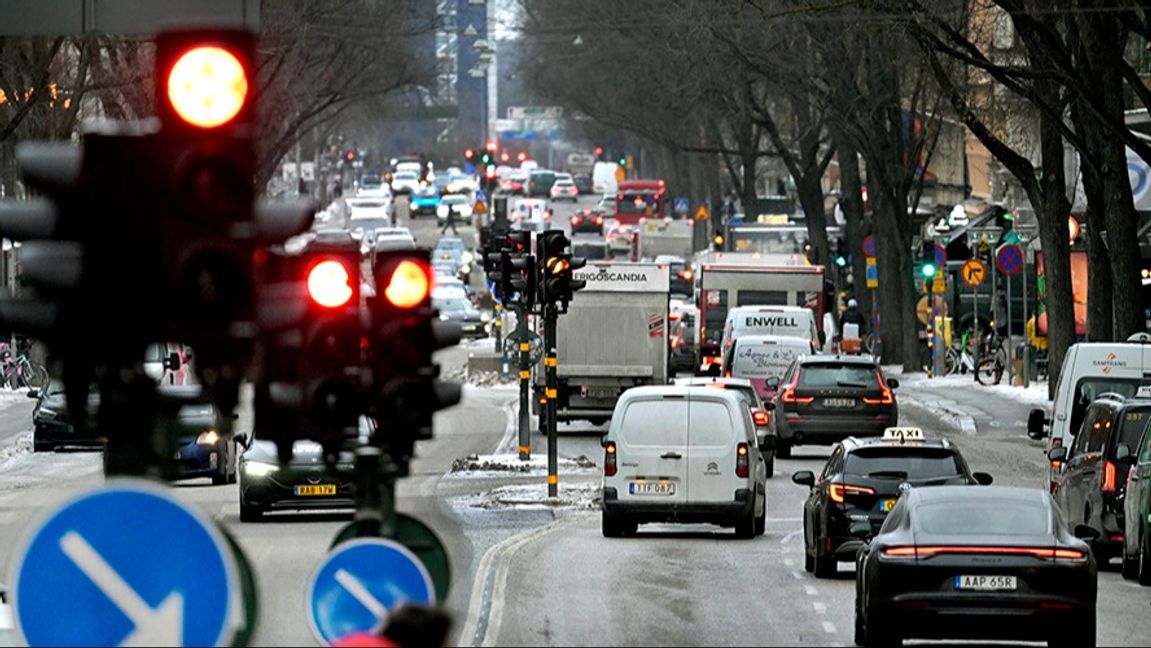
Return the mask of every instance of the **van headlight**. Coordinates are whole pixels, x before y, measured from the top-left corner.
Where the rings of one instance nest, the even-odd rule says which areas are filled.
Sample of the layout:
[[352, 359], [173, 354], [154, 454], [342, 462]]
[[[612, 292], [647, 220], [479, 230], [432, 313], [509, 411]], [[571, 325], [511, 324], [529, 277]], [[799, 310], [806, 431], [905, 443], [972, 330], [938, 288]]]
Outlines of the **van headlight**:
[[197, 437], [196, 442], [199, 445], [216, 445], [219, 440], [219, 434], [214, 430], [208, 430], [203, 432]]
[[482, 311], [480, 315], [481, 322], [487, 323], [491, 321], [492, 317], [491, 313], [486, 311]]
[[245, 474], [255, 477], [265, 477], [279, 470], [279, 466], [272, 463], [249, 461], [242, 466]]
[[468, 251], [464, 251], [461, 257], [462, 263], [469, 266], [473, 262], [474, 258], [473, 254]]
[[441, 205], [437, 207], [437, 215], [445, 217], [449, 215], [449, 209], [446, 205]]

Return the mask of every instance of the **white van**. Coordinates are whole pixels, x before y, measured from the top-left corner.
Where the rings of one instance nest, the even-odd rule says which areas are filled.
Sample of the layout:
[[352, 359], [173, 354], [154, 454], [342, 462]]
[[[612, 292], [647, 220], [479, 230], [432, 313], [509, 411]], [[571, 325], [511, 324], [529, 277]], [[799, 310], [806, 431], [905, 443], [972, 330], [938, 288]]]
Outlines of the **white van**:
[[749, 379], [760, 398], [767, 402], [773, 398], [776, 390], [767, 383], [772, 378], [782, 379], [794, 360], [815, 352], [810, 339], [800, 337], [753, 335], [746, 335], [738, 338], [725, 356], [723, 364], [724, 375], [731, 377]]
[[618, 190], [617, 171], [618, 173], [618, 164], [614, 162], [596, 162], [593, 168], [592, 178], [593, 186], [593, 192], [600, 194], [616, 194]]
[[1110, 392], [1126, 397], [1134, 396], [1139, 386], [1151, 384], [1151, 334], [1137, 333], [1128, 338], [1127, 343], [1081, 343], [1070, 346], [1065, 356], [1055, 392], [1051, 417], [1043, 407], [1032, 410], [1028, 419], [1028, 436], [1035, 440], [1048, 438], [1048, 447], [1070, 447], [1074, 433], [1078, 432], [1088, 405], [1101, 394]]
[[726, 356], [736, 340], [747, 335], [763, 335], [804, 338], [810, 340], [813, 349], [820, 346], [819, 333], [814, 312], [803, 306], [738, 306], [729, 310], [725, 322], [720, 348], [721, 357]]
[[[603, 488], [602, 530], [604, 537], [618, 537], [636, 532], [638, 524], [653, 522], [710, 523], [735, 528], [737, 537], [749, 538], [764, 533], [766, 518], [766, 468], [757, 446], [754, 421], [746, 404], [735, 392], [704, 387], [665, 385], [629, 389], [618, 399], [604, 443], [605, 453]], [[760, 450], [773, 449], [774, 437], [767, 436]]]

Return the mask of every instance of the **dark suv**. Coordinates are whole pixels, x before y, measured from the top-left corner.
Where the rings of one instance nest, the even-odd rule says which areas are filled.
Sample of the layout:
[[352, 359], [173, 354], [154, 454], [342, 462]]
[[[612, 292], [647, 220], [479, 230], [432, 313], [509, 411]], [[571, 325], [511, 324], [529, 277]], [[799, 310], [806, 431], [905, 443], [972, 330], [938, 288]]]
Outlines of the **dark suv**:
[[776, 456], [788, 458], [793, 446], [809, 444], [828, 445], [852, 436], [878, 436], [887, 428], [898, 424], [898, 412], [893, 390], [899, 386], [895, 379], [885, 379], [879, 366], [869, 358], [858, 356], [813, 355], [797, 358], [781, 380], [769, 380], [768, 385], [777, 391], [774, 397], [776, 419], [780, 438]]
[[[848, 438], [836, 445], [818, 478], [812, 471], [798, 471], [792, 475], [793, 482], [811, 487], [804, 508], [805, 569], [822, 579], [836, 574], [838, 561], [853, 561], [857, 551], [864, 543], [864, 536], [876, 533], [902, 494], [911, 487], [990, 484], [993, 478], [987, 473], [972, 473], [958, 448], [945, 439], [926, 440], [917, 428], [890, 428], [882, 438]], [[852, 525], [864, 522], [870, 525], [869, 533], [852, 532]]]
[[[1107, 393], [1094, 400], [1085, 411], [1082, 425], [1074, 433], [1073, 443], [1068, 447], [1052, 448], [1048, 454], [1055, 472], [1052, 495], [1070, 527], [1083, 524], [1094, 528], [1098, 535], [1091, 543], [1098, 565], [1103, 566], [1112, 558], [1118, 557], [1124, 545], [1125, 523], [1124, 500], [1131, 454], [1136, 450], [1151, 418], [1151, 398], [1127, 398], [1115, 393]], [[1122, 445], [1126, 446], [1126, 457], [1120, 457], [1116, 451]]]

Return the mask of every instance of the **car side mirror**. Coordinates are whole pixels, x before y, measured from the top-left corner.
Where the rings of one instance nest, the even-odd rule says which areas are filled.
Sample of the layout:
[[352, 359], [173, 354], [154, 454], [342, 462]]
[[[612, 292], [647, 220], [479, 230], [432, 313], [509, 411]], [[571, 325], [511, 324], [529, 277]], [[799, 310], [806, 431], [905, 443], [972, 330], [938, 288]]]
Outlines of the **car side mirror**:
[[1087, 541], [1092, 541], [1096, 539], [1101, 535], [1097, 529], [1088, 525], [1080, 524], [1074, 527], [1073, 532], [1076, 538]]
[[822, 347], [825, 345], [827, 338], [826, 332], [821, 330], [818, 333], [818, 338], [819, 346]]
[[780, 377], [776, 376], [772, 376], [766, 380], [766, 384], [774, 390], [778, 388], [780, 384]]
[[900, 384], [898, 380], [894, 378], [888, 378], [886, 382], [888, 387], [893, 390], [898, 388]]
[[233, 438], [236, 444], [245, 448], [248, 449], [251, 443], [251, 439], [248, 433], [244, 432], [236, 433]]
[[40, 395], [40, 390], [35, 388], [30, 388], [27, 393], [27, 397], [31, 399], [39, 399]]
[[776, 437], [772, 435], [765, 435], [758, 439], [758, 448], [762, 451], [773, 451], [777, 448]]
[[720, 377], [722, 368], [719, 364], [712, 363], [708, 368], [706, 374], [709, 377]]
[[993, 477], [991, 474], [984, 472], [976, 472], [971, 475], [975, 480], [977, 484], [985, 486], [993, 484]]
[[180, 357], [178, 353], [172, 351], [168, 356], [163, 363], [165, 369], [173, 371], [180, 369], [181, 365]]
[[871, 537], [872, 529], [870, 522], [863, 520], [858, 520], [851, 523], [849, 527], [849, 534], [850, 536], [865, 540]]
[[814, 485], [815, 481], [815, 477], [813, 472], [809, 470], [804, 470], [793, 473], [792, 478], [793, 483], [810, 487]]
[[1040, 440], [1047, 437], [1047, 433], [1045, 428], [1047, 423], [1046, 412], [1040, 408], [1035, 408], [1030, 411], [1027, 422], [1027, 433], [1029, 437], [1034, 440]]
[[1134, 463], [1134, 456], [1129, 445], [1125, 443], [1121, 443], [1116, 447], [1115, 454], [1115, 458], [1116, 462], [1128, 464]]
[[775, 403], [771, 401], [767, 401], [762, 403], [762, 409], [767, 412], [775, 411], [776, 407]]
[[1068, 452], [1066, 447], [1061, 446], [1052, 448], [1047, 452], [1048, 459], [1053, 462], [1061, 462], [1066, 460]]

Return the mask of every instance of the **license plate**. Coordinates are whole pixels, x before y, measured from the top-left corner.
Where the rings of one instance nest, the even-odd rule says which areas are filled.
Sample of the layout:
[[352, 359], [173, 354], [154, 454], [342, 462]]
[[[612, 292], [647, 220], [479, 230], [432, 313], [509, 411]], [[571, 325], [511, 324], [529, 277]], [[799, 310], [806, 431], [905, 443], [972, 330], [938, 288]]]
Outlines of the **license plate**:
[[880, 507], [880, 512], [889, 512], [893, 509], [896, 504], [898, 500], [893, 498], [890, 498], [881, 500]]
[[956, 590], [993, 591], [1013, 591], [1017, 589], [1017, 577], [1002, 575], [959, 575], [954, 577], [954, 586]]
[[645, 495], [668, 496], [674, 495], [676, 490], [676, 486], [674, 482], [666, 481], [659, 481], [655, 482], [645, 481], [636, 481], [629, 484], [629, 492], [633, 495]]
[[824, 400], [825, 406], [835, 408], [847, 408], [854, 407], [856, 403], [855, 399], [849, 398], [828, 398]]
[[336, 494], [336, 485], [332, 484], [321, 484], [319, 485], [299, 485], [294, 487], [295, 496], [330, 496]]
[[584, 395], [586, 398], [597, 399], [609, 399], [617, 397], [618, 391], [614, 388], [599, 388], [589, 387], [584, 389]]

